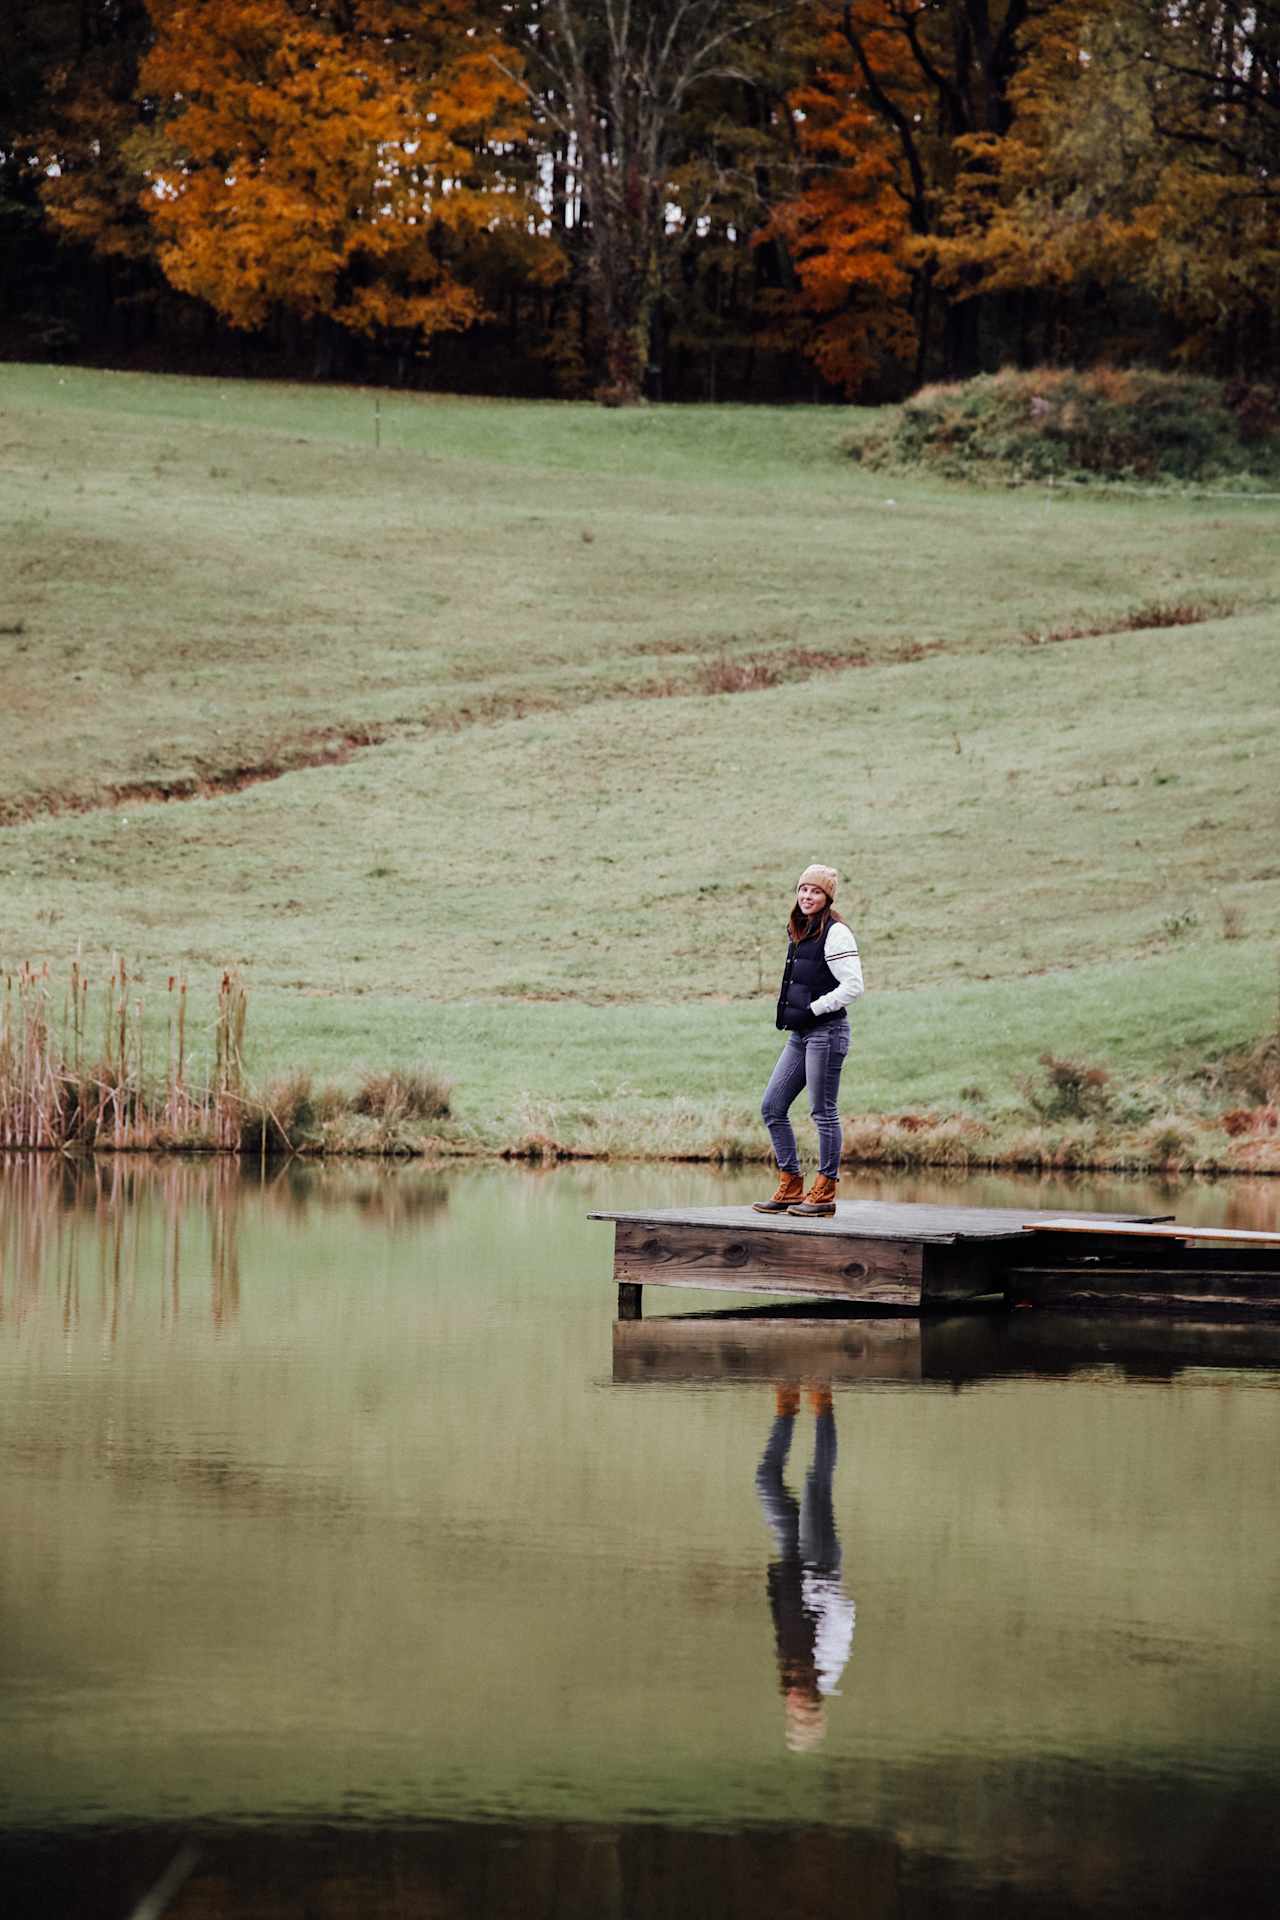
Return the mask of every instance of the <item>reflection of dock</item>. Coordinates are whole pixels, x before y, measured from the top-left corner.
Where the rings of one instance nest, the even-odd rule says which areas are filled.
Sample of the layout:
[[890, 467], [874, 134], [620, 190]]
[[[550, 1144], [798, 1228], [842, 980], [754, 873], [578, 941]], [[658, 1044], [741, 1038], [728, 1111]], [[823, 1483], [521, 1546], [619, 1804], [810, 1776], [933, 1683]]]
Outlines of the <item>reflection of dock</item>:
[[849, 1202], [824, 1219], [762, 1214], [744, 1206], [593, 1214], [615, 1224], [614, 1275], [621, 1319], [639, 1318], [644, 1285], [827, 1298], [883, 1313], [946, 1309], [963, 1303], [1024, 1304], [1091, 1310], [1113, 1307], [1192, 1314], [1280, 1312], [1280, 1235], [1234, 1233], [1155, 1222], [1144, 1216]]
[[616, 1321], [613, 1330], [613, 1380], [615, 1384], [726, 1384], [788, 1381], [830, 1386], [877, 1382], [896, 1385], [934, 1382], [955, 1385], [1014, 1376], [1052, 1377], [1113, 1366], [1139, 1377], [1157, 1380], [1194, 1367], [1280, 1371], [1280, 1322], [1194, 1321], [1132, 1314], [1099, 1316], [1043, 1314], [865, 1317], [834, 1308], [817, 1318], [798, 1318], [787, 1310], [674, 1316], [648, 1321]]

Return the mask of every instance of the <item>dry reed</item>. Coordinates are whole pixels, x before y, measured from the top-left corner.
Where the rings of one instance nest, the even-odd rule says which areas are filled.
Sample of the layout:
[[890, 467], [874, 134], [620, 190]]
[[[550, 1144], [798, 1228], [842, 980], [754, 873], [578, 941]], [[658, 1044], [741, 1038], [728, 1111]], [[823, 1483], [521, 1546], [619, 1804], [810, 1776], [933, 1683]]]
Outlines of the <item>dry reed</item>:
[[0, 991], [0, 1148], [65, 1150], [70, 1148], [132, 1150], [166, 1147], [236, 1149], [244, 1147], [245, 1116], [257, 1106], [246, 1093], [243, 1055], [248, 993], [234, 970], [224, 971], [218, 991], [210, 1072], [203, 1078], [192, 1078], [186, 979], [168, 976], [166, 1045], [158, 1063], [148, 1057], [156, 1029], [148, 1027], [141, 995], [124, 959], [115, 959], [96, 997], [77, 957], [60, 1004], [47, 965], [37, 969], [26, 963], [5, 973]]

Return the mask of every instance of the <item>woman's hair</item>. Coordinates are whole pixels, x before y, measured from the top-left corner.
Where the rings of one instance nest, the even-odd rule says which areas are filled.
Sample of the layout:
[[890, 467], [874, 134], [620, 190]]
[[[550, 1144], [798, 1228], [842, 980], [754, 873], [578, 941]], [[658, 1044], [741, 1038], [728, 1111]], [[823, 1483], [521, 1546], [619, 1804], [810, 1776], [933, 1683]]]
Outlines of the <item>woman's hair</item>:
[[829, 900], [815, 915], [807, 916], [802, 912], [797, 902], [792, 908], [787, 924], [788, 938], [798, 943], [813, 937], [824, 937], [832, 921], [845, 925], [843, 919]]

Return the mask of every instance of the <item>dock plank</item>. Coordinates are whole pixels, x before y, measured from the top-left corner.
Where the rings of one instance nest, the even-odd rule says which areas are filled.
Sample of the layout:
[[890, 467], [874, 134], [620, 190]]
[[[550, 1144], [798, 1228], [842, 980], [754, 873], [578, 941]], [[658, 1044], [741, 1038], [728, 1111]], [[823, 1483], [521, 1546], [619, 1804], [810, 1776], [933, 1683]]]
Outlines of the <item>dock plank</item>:
[[649, 1284], [736, 1292], [804, 1294], [868, 1300], [895, 1306], [919, 1305], [923, 1267], [923, 1242], [891, 1241], [865, 1236], [809, 1235], [800, 1240], [768, 1229], [768, 1217], [748, 1213], [748, 1219], [761, 1225], [707, 1228], [680, 1221], [672, 1225], [630, 1220], [616, 1221], [614, 1275], [620, 1286]]
[[1031, 1224], [1070, 1217], [1087, 1226], [1095, 1222], [1140, 1223], [1163, 1216], [1106, 1213], [1087, 1216], [1063, 1216], [1051, 1209], [983, 1208], [929, 1204], [859, 1201], [839, 1201], [833, 1216], [807, 1218], [788, 1214], [762, 1214], [745, 1205], [718, 1207], [594, 1211], [587, 1217], [603, 1221], [642, 1223], [666, 1227], [685, 1226], [823, 1237], [846, 1236], [918, 1241], [997, 1240], [1020, 1234]]
[[1008, 1299], [1019, 1306], [1048, 1307], [1085, 1312], [1101, 1307], [1150, 1308], [1181, 1312], [1199, 1311], [1280, 1314], [1276, 1272], [1239, 1271], [1186, 1267], [1113, 1271], [1072, 1267], [1038, 1266], [1031, 1268], [1011, 1268], [1007, 1275]]
[[1122, 1222], [1099, 1217], [1094, 1220], [1082, 1220], [1073, 1216], [1028, 1221], [1025, 1231], [1037, 1233], [1085, 1233], [1106, 1237], [1115, 1236], [1143, 1240], [1208, 1241], [1231, 1243], [1250, 1243], [1256, 1246], [1280, 1248], [1280, 1232], [1225, 1228], [1214, 1226], [1197, 1227], [1175, 1222]]

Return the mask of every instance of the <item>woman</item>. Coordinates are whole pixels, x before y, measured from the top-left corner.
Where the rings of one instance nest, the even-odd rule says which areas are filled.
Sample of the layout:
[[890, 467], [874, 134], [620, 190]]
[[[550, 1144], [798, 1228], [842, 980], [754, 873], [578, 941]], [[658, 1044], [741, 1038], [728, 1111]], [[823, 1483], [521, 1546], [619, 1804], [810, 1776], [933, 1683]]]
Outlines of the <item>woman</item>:
[[[756, 1211], [814, 1216], [834, 1214], [841, 1148], [841, 1128], [836, 1104], [841, 1072], [851, 1037], [846, 1009], [864, 990], [855, 935], [834, 908], [839, 876], [831, 867], [813, 863], [802, 872], [788, 926], [788, 954], [777, 1005], [776, 1026], [790, 1033], [762, 1099], [762, 1116], [771, 1138], [780, 1175], [779, 1185], [770, 1200], [754, 1203]], [[806, 1196], [800, 1173], [796, 1139], [787, 1114], [802, 1086], [807, 1087], [810, 1109], [819, 1136], [819, 1173]]]

